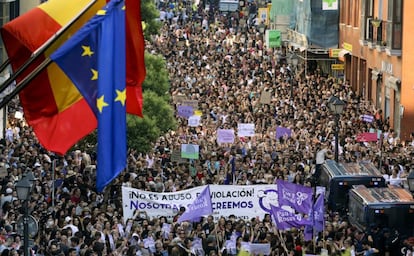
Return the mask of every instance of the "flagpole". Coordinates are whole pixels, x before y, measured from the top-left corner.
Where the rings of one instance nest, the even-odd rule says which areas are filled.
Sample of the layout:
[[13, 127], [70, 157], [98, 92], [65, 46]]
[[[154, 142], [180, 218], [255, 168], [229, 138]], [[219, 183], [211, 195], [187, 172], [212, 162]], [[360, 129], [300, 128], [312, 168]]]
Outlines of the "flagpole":
[[215, 233], [216, 240], [216, 244], [218, 255], [221, 255], [221, 251], [219, 242], [218, 233], [218, 231], [217, 233], [219, 227], [217, 222], [216, 231], [216, 235]]
[[277, 225], [276, 218], [273, 214], [273, 212], [271, 216], [273, 217], [274, 221], [273, 226], [274, 224], [273, 229], [274, 227], [276, 231], [275, 233], [277, 234], [275, 234], [279, 239], [281, 244], [287, 255], [289, 255], [289, 253], [286, 246], [280, 230], [279, 230]]
[[288, 256], [289, 254], [289, 252], [287, 248], [281, 232], [282, 231], [278, 229], [279, 237], [280, 240], [283, 248], [285, 251]]
[[[93, 0], [74, 18], [65, 26], [60, 29], [42, 45], [32, 53], [29, 59], [13, 73], [11, 74], [9, 78], [0, 85], [0, 93], [2, 92], [20, 75], [40, 56], [65, 32], [73, 25], [73, 23], [79, 19], [97, 0]], [[11, 93], [12, 97], [9, 97], [9, 95], [5, 96], [0, 104], [1, 108], [6, 104], [24, 88], [37, 74], [32, 77], [28, 82], [22, 83], [26, 78], [26, 76], [19, 85], [24, 87], [19, 89], [19, 86], [16, 86], [16, 90]], [[9, 63], [10, 65], [10, 59], [7, 59], [0, 67], [0, 72], [6, 68]], [[29, 76], [39, 68], [37, 68], [27, 76]], [[43, 67], [43, 68], [47, 67], [50, 63]], [[41, 65], [45, 62], [44, 60]], [[36, 72], [40, 72], [40, 70]], [[7, 102], [3, 101], [7, 100]]]
[[2, 72], [10, 63], [10, 59], [7, 59], [6, 61], [1, 64], [0, 68], [0, 72]]
[[0, 109], [2, 108], [12, 99], [26, 87], [37, 75], [39, 75], [41, 71], [52, 63], [52, 59], [48, 58], [45, 60], [39, 65], [27, 76], [17, 84], [15, 89], [9, 94], [6, 95], [0, 103]]

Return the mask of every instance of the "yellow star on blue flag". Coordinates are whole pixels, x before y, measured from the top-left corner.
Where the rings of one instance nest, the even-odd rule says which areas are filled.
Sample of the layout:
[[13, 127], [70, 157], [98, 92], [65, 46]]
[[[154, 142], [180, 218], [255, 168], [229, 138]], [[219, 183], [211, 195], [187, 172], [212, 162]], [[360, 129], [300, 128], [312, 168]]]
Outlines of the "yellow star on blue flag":
[[126, 80], [125, 13], [123, 0], [112, 0], [51, 56], [51, 60], [55, 61], [76, 86], [90, 106], [98, 120], [98, 135], [97, 175], [96, 185], [99, 193], [126, 168], [126, 112], [125, 105], [126, 97], [125, 88]]

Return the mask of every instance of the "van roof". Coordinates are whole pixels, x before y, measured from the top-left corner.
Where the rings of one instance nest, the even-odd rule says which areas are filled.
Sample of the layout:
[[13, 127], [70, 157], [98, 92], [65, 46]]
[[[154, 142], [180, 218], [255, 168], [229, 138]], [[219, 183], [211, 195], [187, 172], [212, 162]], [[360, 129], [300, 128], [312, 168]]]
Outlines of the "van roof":
[[358, 195], [363, 199], [365, 203], [369, 204], [388, 203], [407, 203], [414, 204], [414, 200], [412, 194], [404, 188], [398, 187], [382, 187], [368, 188], [362, 185], [353, 187], [352, 191]]
[[382, 176], [379, 170], [370, 162], [366, 161], [362, 161], [355, 163], [337, 163], [336, 161], [332, 160], [328, 160], [324, 163], [327, 169], [331, 173], [333, 177], [338, 176]]

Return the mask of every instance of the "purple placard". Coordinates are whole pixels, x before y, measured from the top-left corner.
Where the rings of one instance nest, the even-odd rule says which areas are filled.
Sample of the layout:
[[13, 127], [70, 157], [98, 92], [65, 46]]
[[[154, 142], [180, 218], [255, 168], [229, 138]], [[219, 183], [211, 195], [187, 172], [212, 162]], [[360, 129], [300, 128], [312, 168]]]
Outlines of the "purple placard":
[[194, 107], [190, 106], [181, 105], [177, 107], [178, 116], [186, 118], [188, 118], [192, 116], [194, 111], [193, 112], [193, 108]]
[[218, 129], [217, 132], [217, 140], [218, 144], [227, 143], [234, 143], [235, 138], [234, 131], [233, 129]]
[[361, 116], [361, 119], [366, 122], [372, 123], [374, 120], [374, 116], [366, 114], [365, 114]]
[[276, 129], [276, 139], [278, 139], [286, 135], [288, 136], [286, 137], [291, 137], [291, 133], [292, 133], [291, 129], [279, 126]]

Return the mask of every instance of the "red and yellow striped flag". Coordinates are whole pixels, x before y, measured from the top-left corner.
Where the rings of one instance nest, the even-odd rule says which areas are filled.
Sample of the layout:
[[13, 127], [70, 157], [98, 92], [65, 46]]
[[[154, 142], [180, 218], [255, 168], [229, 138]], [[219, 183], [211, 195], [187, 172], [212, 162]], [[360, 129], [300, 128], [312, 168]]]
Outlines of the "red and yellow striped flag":
[[[47, 149], [63, 155], [72, 145], [95, 129], [97, 125], [95, 116], [77, 89], [56, 64], [52, 63], [28, 84], [26, 88], [20, 92], [19, 97], [24, 110], [26, 120], [33, 129], [41, 144]], [[2, 37], [14, 72], [27, 61], [33, 53], [62, 28], [70, 24], [92, 0], [73, 0], [69, 1], [51, 0], [44, 3], [4, 25], [1, 31]], [[17, 83], [32, 71], [53, 52], [57, 49], [59, 45], [77, 30], [106, 3], [102, 0], [98, 0], [54, 43], [47, 49], [44, 55], [38, 58], [17, 80]]]
[[[63, 155], [70, 147], [97, 127], [97, 121], [92, 111], [77, 89], [70, 80], [56, 64], [52, 63], [28, 84], [19, 94], [20, 100], [23, 107], [26, 120], [33, 129], [40, 142], [46, 149]], [[68, 1], [54, 0], [49, 0], [8, 23], [1, 28], [1, 34], [14, 72], [30, 58], [34, 52], [51, 38], [62, 28], [67, 27], [74, 19], [75, 21], [64, 34], [47, 49], [44, 55], [38, 58], [16, 81], [19, 82], [32, 71], [76, 31], [100, 9], [105, 5], [106, 0], [72, 0]], [[126, 0], [127, 16], [127, 112], [142, 116], [142, 95], [141, 86], [145, 76], [144, 51], [144, 42], [142, 34], [140, 10], [140, 1], [132, 0]], [[84, 9], [92, 3], [86, 12], [81, 14]]]

